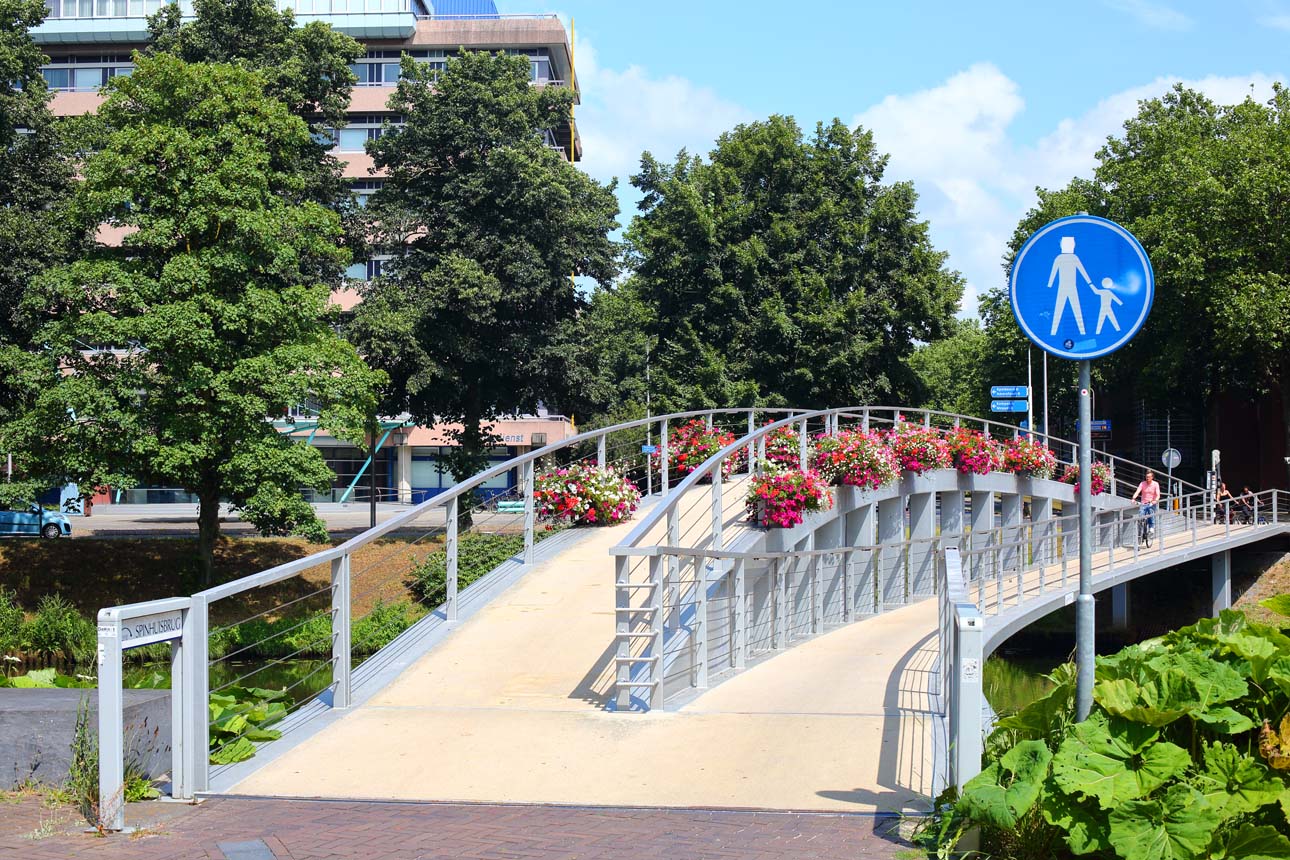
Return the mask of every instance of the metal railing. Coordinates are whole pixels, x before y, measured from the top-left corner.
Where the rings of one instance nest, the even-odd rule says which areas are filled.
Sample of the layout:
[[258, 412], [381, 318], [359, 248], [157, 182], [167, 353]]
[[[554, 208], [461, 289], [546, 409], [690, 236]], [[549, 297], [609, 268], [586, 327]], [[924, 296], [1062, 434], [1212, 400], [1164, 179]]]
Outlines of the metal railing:
[[[788, 431], [797, 438], [797, 466], [804, 469], [810, 464], [814, 437], [847, 429], [872, 430], [903, 425], [918, 425], [943, 431], [961, 427], [976, 429], [991, 437], [1014, 437], [1019, 428], [991, 420], [935, 411], [883, 406], [858, 406], [805, 412], [759, 427], [711, 456], [685, 478], [674, 495], [650, 511], [611, 553], [615, 555], [616, 612], [615, 701], [618, 709], [647, 709], [665, 701], [675, 688], [670, 672], [678, 642], [706, 636], [706, 616], [699, 615], [699, 627], [692, 629], [685, 621], [700, 609], [696, 601], [708, 599], [695, 574], [684, 574], [678, 548], [705, 549], [713, 559], [754, 529], [744, 520], [740, 481], [727, 486], [724, 475], [751, 475], [766, 454], [767, 441]], [[1147, 467], [1095, 450], [1096, 459], [1109, 467], [1108, 497], [1122, 499], [1131, 494]], [[1044, 434], [1035, 434], [1057, 453], [1063, 450], [1073, 459], [1075, 444]], [[727, 602], [742, 592], [734, 580], [711, 598]], [[923, 581], [930, 581], [929, 558], [924, 552], [917, 559]], [[877, 528], [883, 545], [891, 546], [895, 536], [889, 526]], [[677, 595], [694, 593], [696, 605], [686, 607]], [[706, 664], [700, 659], [693, 678], [706, 677]], [[1021, 519], [1021, 497], [1016, 495], [1016, 511], [1003, 513]], [[711, 485], [708, 493], [692, 492], [705, 482]]]

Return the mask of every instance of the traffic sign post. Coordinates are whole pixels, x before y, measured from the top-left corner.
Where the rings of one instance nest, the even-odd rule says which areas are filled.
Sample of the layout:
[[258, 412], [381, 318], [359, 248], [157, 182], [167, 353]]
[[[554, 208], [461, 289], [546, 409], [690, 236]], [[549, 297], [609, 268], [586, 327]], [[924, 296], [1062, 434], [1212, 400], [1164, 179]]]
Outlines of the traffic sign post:
[[1179, 451], [1169, 446], [1162, 454], [1162, 464], [1167, 468], [1167, 486], [1171, 495], [1173, 494], [1172, 473], [1173, 469], [1181, 463], [1181, 455]]
[[1111, 353], [1128, 343], [1145, 322], [1154, 298], [1154, 273], [1144, 248], [1127, 229], [1111, 221], [1083, 213], [1049, 222], [1034, 233], [1023, 245], [1014, 260], [1010, 283], [1010, 297], [1015, 319], [1025, 335], [1047, 353], [1079, 362], [1079, 394], [1078, 465], [1082, 488], [1077, 499], [1079, 524], [1080, 592], [1077, 602], [1077, 719], [1084, 720], [1091, 710], [1094, 675], [1094, 602], [1092, 592], [1091, 444], [1093, 428], [1091, 401], [1091, 360]]

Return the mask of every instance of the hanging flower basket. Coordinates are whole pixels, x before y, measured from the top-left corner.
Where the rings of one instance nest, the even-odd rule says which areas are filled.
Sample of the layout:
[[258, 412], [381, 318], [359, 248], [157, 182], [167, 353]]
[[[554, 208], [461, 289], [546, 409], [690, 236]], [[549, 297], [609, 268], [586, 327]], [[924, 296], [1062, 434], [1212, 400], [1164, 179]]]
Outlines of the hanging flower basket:
[[903, 470], [911, 471], [917, 474], [950, 466], [950, 460], [945, 441], [937, 430], [906, 424], [902, 424], [887, 433], [887, 440], [896, 458], [898, 466]]
[[[797, 424], [782, 427], [767, 434], [765, 438], [765, 460], [780, 467], [788, 469], [799, 469], [801, 465], [800, 433]], [[809, 464], [814, 448], [813, 441], [808, 437], [807, 460]]]
[[534, 494], [535, 504], [540, 516], [573, 524], [596, 525], [613, 525], [630, 519], [640, 502], [640, 493], [631, 482], [611, 468], [584, 464], [575, 465], [540, 473], [536, 476]]
[[1003, 455], [1003, 470], [1015, 474], [1049, 480], [1055, 472], [1057, 464], [1056, 457], [1046, 445], [1032, 438], [1019, 436], [1005, 444]]
[[[737, 437], [732, 432], [714, 427], [709, 429], [703, 419], [695, 419], [673, 428], [669, 431], [667, 448], [670, 476], [674, 479], [683, 478], [701, 466], [705, 461], [725, 447], [735, 442]], [[740, 451], [722, 462], [722, 477], [727, 478], [747, 462], [745, 453]], [[651, 467], [656, 473], [661, 473], [662, 450], [649, 456]]]
[[[1091, 469], [1092, 475], [1092, 495], [1098, 495], [1104, 493], [1110, 480], [1110, 468], [1105, 462], [1094, 462]], [[1082, 490], [1079, 481], [1079, 469], [1078, 464], [1070, 464], [1065, 469], [1061, 477], [1062, 483], [1073, 484], [1075, 493], [1079, 494]]]
[[759, 475], [753, 478], [746, 500], [746, 506], [750, 519], [759, 526], [786, 528], [801, 524], [806, 513], [824, 511], [832, 508], [832, 499], [827, 485], [816, 471], [784, 470]]
[[898, 478], [900, 469], [893, 451], [879, 434], [857, 430], [842, 432], [835, 436], [822, 436], [816, 440], [815, 468], [826, 482], [839, 486], [853, 486], [865, 489], [876, 489], [893, 482]]
[[985, 475], [1001, 466], [1003, 459], [1003, 448], [993, 439], [974, 429], [963, 427], [957, 427], [947, 433], [944, 438], [945, 446], [951, 465], [962, 474], [970, 474]]

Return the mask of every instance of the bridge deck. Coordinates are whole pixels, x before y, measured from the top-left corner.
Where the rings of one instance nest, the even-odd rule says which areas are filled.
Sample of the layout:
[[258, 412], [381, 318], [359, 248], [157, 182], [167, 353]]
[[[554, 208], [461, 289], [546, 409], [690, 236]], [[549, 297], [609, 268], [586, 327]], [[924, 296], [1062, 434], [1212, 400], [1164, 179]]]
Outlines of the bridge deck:
[[[616, 713], [606, 710], [614, 639], [613, 561], [608, 551], [630, 527], [601, 529], [552, 560], [543, 562], [367, 703], [240, 782], [234, 792], [266, 795], [662, 806], [694, 806], [863, 811], [923, 808], [932, 783], [929, 685], [933, 676], [935, 604], [927, 601], [808, 641], [699, 696], [678, 712]], [[693, 516], [711, 516], [705, 505], [697, 504]], [[726, 497], [741, 503], [742, 492], [728, 490]]]

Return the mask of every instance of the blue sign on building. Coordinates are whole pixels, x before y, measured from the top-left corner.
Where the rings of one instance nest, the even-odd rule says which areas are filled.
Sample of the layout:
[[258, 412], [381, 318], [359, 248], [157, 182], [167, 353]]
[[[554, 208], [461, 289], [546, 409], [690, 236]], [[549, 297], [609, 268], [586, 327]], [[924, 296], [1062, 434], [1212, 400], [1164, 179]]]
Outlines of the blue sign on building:
[[1028, 338], [1050, 354], [1082, 361], [1105, 356], [1125, 345], [1144, 324], [1154, 297], [1154, 274], [1143, 247], [1129, 231], [1114, 222], [1087, 214], [1058, 219], [1037, 230], [1020, 249], [1013, 265], [1010, 288], [1012, 306], [1017, 322]]
[[1027, 400], [991, 400], [991, 412], [1008, 413], [1024, 413], [1028, 411], [1029, 405]]
[[990, 393], [991, 398], [1024, 398], [1028, 396], [1028, 390], [1027, 386], [991, 386]]

